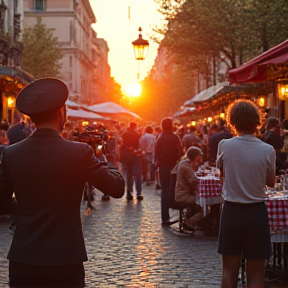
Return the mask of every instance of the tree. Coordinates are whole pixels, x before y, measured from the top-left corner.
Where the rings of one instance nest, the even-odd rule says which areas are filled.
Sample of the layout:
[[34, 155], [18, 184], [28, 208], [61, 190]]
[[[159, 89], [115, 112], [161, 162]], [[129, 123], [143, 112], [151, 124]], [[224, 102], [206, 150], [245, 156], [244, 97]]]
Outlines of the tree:
[[160, 6], [159, 11], [165, 16], [168, 21], [167, 27], [157, 28], [153, 30], [164, 35], [162, 44], [170, 47], [178, 56], [190, 61], [193, 68], [200, 70], [203, 65], [203, 59], [214, 59], [218, 60], [224, 55], [230, 68], [234, 68], [238, 65], [254, 57], [286, 39], [288, 36], [288, 24], [286, 20], [288, 15], [288, 2], [285, 0], [277, 0], [273, 1], [265, 0], [204, 0], [189, 0], [185, 1], [181, 0], [157, 0]]
[[25, 28], [23, 32], [23, 43], [24, 47], [22, 57], [22, 68], [26, 71], [33, 75], [36, 79], [44, 77], [58, 77], [62, 65], [58, 62], [63, 56], [60, 44], [57, 37], [53, 37], [53, 29], [48, 29], [45, 24], [41, 24], [41, 18], [39, 17], [35, 26], [30, 28]]
[[113, 78], [115, 77], [111, 77], [108, 85], [107, 100], [113, 102], [117, 104], [120, 104], [123, 97], [123, 93], [121, 89], [121, 85]]
[[[152, 88], [160, 84], [165, 95], [165, 101], [161, 101], [161, 109], [166, 110], [166, 115], [173, 107], [175, 113], [185, 101], [193, 97], [198, 89], [193, 89], [196, 75], [202, 75], [206, 82], [206, 88], [217, 83], [215, 81], [223, 81], [226, 77], [217, 73], [220, 68], [220, 63], [225, 63], [227, 68], [231, 69], [246, 62], [288, 38], [288, 24], [286, 20], [288, 16], [288, 0], [282, 0], [204, 0], [155, 0], [159, 5], [159, 10], [163, 15], [168, 24], [161, 27], [154, 27], [153, 40], [159, 43], [159, 50], [166, 49], [165, 62], [167, 69], [166, 81], [162, 76], [162, 83], [154, 84]], [[156, 66], [155, 70], [162, 69]], [[160, 94], [154, 97], [162, 97]], [[183, 99], [182, 103], [178, 102]]]

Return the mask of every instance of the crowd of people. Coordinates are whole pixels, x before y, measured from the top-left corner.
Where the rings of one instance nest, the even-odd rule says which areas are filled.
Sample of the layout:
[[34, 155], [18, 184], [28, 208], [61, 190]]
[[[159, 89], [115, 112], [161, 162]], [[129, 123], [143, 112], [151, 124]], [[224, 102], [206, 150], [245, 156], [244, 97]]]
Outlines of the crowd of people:
[[[78, 283], [77, 287], [84, 287], [84, 274], [83, 261], [87, 260], [79, 215], [79, 208], [83, 195], [83, 188], [85, 183], [103, 192], [102, 200], [108, 201], [110, 197], [119, 198], [126, 194], [127, 201], [131, 201], [135, 196], [138, 202], [144, 200], [143, 185], [152, 186], [161, 190], [161, 222], [164, 227], [176, 223], [170, 219], [171, 201], [170, 197], [172, 188], [174, 200], [188, 207], [190, 212], [184, 222], [188, 230], [203, 219], [202, 207], [195, 203], [197, 180], [195, 174], [204, 161], [215, 167], [219, 167], [224, 175], [223, 182], [223, 193], [224, 203], [220, 221], [219, 247], [218, 252], [223, 256], [223, 265], [222, 288], [235, 286], [241, 256], [247, 258], [249, 264], [247, 274], [249, 283], [261, 284], [264, 280], [264, 263], [271, 255], [271, 247], [267, 211], [264, 204], [265, 185], [273, 187], [275, 183], [275, 173], [280, 174], [287, 169], [288, 136], [288, 120], [281, 121], [275, 117], [268, 117], [264, 125], [260, 128], [260, 119], [257, 109], [250, 102], [240, 101], [233, 106], [228, 124], [224, 119], [216, 119], [215, 123], [177, 126], [171, 117], [165, 117], [157, 127], [150, 125], [142, 127], [132, 120], [126, 127], [115, 121], [109, 125], [98, 123], [82, 126], [80, 122], [66, 122], [66, 111], [65, 102], [68, 96], [67, 85], [60, 80], [53, 78], [44, 78], [31, 83], [20, 92], [16, 104], [19, 111], [30, 118], [34, 126], [29, 129], [24, 120], [10, 128], [4, 120], [0, 127], [0, 144], [2, 156], [0, 174], [0, 214], [11, 212], [9, 206], [14, 193], [19, 203], [17, 213], [17, 226], [8, 256], [11, 286], [43, 282], [43, 278], [49, 285], [54, 283], [66, 285]], [[68, 191], [71, 204], [66, 210], [70, 217], [63, 217], [63, 204], [67, 201]], [[67, 242], [68, 236], [71, 246], [64, 251], [59, 248]], [[39, 254], [31, 258], [32, 253], [36, 246]], [[66, 233], [57, 234], [57, 229], [63, 229]], [[39, 186], [43, 187], [43, 192], [39, 197]], [[36, 181], [29, 181], [31, 172]], [[262, 216], [254, 221], [256, 213]], [[263, 245], [258, 246], [260, 238]], [[64, 273], [70, 276], [63, 278]], [[243, 210], [246, 216], [242, 218]], [[53, 246], [53, 252], [48, 248]], [[32, 232], [29, 227], [34, 227]], [[70, 231], [70, 225], [74, 230]]]

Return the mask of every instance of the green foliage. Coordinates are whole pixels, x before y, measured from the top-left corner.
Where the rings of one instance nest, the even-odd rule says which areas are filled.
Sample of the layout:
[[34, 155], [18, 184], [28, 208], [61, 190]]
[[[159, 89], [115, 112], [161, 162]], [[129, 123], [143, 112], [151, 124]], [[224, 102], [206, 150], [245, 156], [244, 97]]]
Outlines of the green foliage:
[[22, 57], [22, 68], [26, 71], [33, 75], [36, 79], [44, 77], [58, 77], [62, 65], [58, 62], [63, 56], [60, 44], [57, 37], [53, 37], [52, 29], [48, 29], [45, 24], [41, 24], [41, 18], [37, 18], [37, 24], [33, 27], [24, 29], [23, 34], [23, 43], [24, 47]]
[[[170, 115], [177, 111], [184, 102], [194, 96], [193, 90], [195, 81], [192, 76], [199, 74], [204, 76], [208, 87], [216, 83], [218, 64], [224, 61], [230, 70], [246, 62], [288, 38], [288, 0], [282, 0], [199, 0], [155, 0], [159, 5], [159, 10], [167, 21], [168, 24], [161, 27], [154, 27], [155, 36], [151, 39], [160, 43], [160, 48], [166, 48], [165, 59], [168, 70], [167, 78], [156, 85], [162, 86], [163, 94], [157, 95], [161, 100], [161, 109], [169, 113], [175, 107], [174, 111]], [[150, 93], [156, 97], [157, 92], [152, 89]]]
[[169, 47], [171, 51], [181, 58], [191, 62], [191, 67], [201, 72], [201, 67], [203, 67], [203, 59], [210, 59], [215, 56], [218, 61], [222, 54], [227, 58], [230, 68], [234, 68], [238, 65], [252, 58], [278, 44], [288, 38], [288, 24], [287, 20], [288, 12], [288, 0], [277, 0], [273, 1], [267, 0], [191, 0], [182, 1], [178, 0], [157, 0], [160, 6], [159, 10], [166, 18], [169, 21], [168, 26], [161, 29], [155, 27], [154, 31], [165, 35], [161, 45]]
[[107, 101], [110, 101], [119, 104], [121, 103], [121, 99], [123, 98], [123, 93], [121, 89], [121, 85], [117, 82], [116, 81], [112, 76], [110, 79], [110, 81], [108, 87], [107, 97]]

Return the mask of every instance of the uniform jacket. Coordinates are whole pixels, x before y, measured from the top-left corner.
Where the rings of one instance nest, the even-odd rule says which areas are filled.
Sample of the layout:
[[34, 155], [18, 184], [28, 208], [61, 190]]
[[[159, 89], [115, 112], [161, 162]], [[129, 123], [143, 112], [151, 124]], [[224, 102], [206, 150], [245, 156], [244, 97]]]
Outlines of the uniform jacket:
[[87, 260], [87, 256], [83, 237], [80, 210], [83, 188], [86, 181], [104, 193], [116, 198], [122, 197], [124, 193], [124, 179], [116, 169], [108, 168], [107, 163], [103, 163], [96, 159], [92, 148], [87, 143], [72, 142], [61, 137], [54, 129], [38, 129], [27, 139], [5, 148], [3, 154], [0, 172], [0, 203], [9, 203], [14, 190], [17, 199], [19, 219], [7, 259], [21, 263], [35, 265], [66, 265], [80, 263]]

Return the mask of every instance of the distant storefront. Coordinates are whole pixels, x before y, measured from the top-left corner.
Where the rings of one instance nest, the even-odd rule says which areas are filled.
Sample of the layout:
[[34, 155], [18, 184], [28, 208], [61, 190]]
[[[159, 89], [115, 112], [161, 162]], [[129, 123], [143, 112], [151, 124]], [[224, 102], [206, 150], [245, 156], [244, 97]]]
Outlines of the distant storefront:
[[28, 73], [16, 67], [0, 66], [0, 120], [6, 120], [10, 124], [14, 124], [18, 119], [20, 115], [15, 107], [16, 98], [21, 89], [34, 80], [34, 77]]

